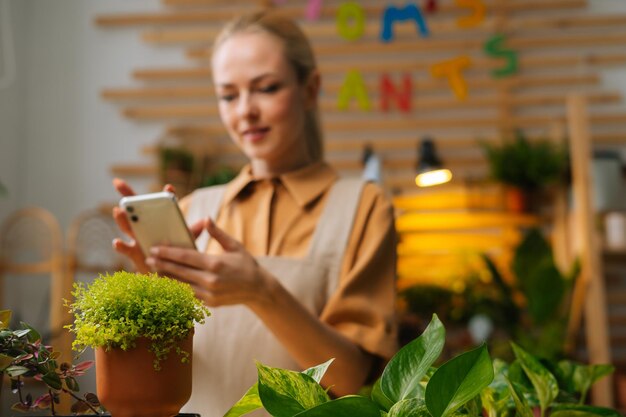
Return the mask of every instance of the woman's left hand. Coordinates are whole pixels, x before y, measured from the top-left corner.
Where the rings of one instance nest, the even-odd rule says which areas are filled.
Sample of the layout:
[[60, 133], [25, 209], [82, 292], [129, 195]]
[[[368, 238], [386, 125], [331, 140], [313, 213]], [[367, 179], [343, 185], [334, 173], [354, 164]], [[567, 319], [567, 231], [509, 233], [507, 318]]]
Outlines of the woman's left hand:
[[188, 283], [192, 286], [198, 298], [204, 301], [206, 305], [213, 307], [225, 305], [244, 304], [249, 306], [262, 300], [267, 293], [268, 275], [258, 264], [252, 255], [236, 240], [215, 225], [210, 218], [205, 222], [205, 227], [209, 233], [224, 249], [224, 253], [217, 255], [206, 254], [195, 250], [164, 246], [155, 247], [151, 249], [151, 255], [145, 262], [159, 273]]

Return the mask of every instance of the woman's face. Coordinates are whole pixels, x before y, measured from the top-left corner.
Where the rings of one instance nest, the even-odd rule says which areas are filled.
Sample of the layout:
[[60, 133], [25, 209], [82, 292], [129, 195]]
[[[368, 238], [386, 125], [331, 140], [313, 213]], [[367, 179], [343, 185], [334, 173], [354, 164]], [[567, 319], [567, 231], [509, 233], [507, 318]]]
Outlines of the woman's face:
[[314, 105], [318, 86], [311, 87], [311, 81], [306, 85], [299, 84], [294, 70], [286, 58], [282, 41], [274, 36], [263, 31], [236, 33], [222, 43], [215, 52], [213, 58], [213, 77], [219, 105], [220, 116], [234, 142], [251, 159], [253, 169], [266, 167], [269, 173], [279, 173], [303, 166], [310, 162], [304, 131], [306, 111]]

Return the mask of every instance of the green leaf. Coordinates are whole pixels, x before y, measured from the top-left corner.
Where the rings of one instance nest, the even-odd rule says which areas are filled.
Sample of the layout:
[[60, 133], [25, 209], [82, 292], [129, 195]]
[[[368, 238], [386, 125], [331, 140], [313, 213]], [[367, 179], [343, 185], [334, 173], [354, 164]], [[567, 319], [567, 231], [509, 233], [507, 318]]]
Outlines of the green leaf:
[[224, 417], [238, 417], [260, 408], [263, 406], [259, 397], [258, 389], [258, 385], [256, 382], [244, 395], [239, 401], [228, 410]]
[[303, 373], [264, 366], [263, 364], [257, 362], [258, 377], [259, 375], [258, 386], [259, 396], [264, 407], [269, 413], [276, 417], [291, 417], [303, 411], [314, 407], [330, 400], [325, 390], [311, 377]]
[[[380, 385], [380, 377], [374, 384], [371, 394], [371, 399], [383, 409], [388, 412], [395, 403], [389, 399], [382, 391]], [[423, 390], [422, 392], [419, 397], [423, 397]]]
[[402, 400], [393, 405], [389, 411], [388, 417], [431, 417], [425, 404], [423, 399], [419, 398], [411, 398]]
[[615, 369], [614, 366], [605, 364], [597, 364], [593, 365], [577, 365], [574, 370], [573, 377], [573, 383], [576, 390], [581, 393], [581, 403], [584, 403], [587, 393], [591, 386], [601, 378], [612, 373]]
[[380, 387], [385, 396], [393, 402], [397, 402], [403, 399], [418, 397], [422, 391], [420, 382], [430, 367], [441, 354], [445, 340], [445, 328], [435, 313], [432, 320], [422, 335], [405, 346], [392, 358], [383, 371]]
[[309, 368], [301, 372], [312, 377], [319, 384], [327, 370], [330, 365], [335, 359], [331, 359], [326, 362], [322, 364]]
[[446, 417], [475, 396], [479, 394], [481, 390], [490, 384], [494, 377], [493, 365], [485, 343], [477, 348], [460, 355], [443, 364], [432, 376], [426, 388], [425, 396], [428, 409], [433, 417]]
[[516, 409], [516, 417], [534, 417], [533, 413], [524, 396], [523, 392], [523, 388], [517, 383], [513, 383], [507, 379], [509, 386], [511, 395], [515, 403]]
[[8, 366], [4, 371], [9, 377], [13, 378], [27, 373], [29, 370], [28, 368], [21, 366]]
[[298, 417], [381, 417], [381, 412], [377, 406], [366, 397], [349, 395], [319, 405], [313, 408], [304, 411], [295, 415]]
[[53, 371], [51, 371], [44, 375], [43, 375], [42, 379], [44, 383], [45, 383], [51, 388], [56, 390], [60, 390], [62, 387], [61, 379], [57, 373]]
[[12, 315], [12, 311], [10, 310], [0, 310], [0, 329], [5, 329], [9, 327]]
[[545, 411], [552, 403], [557, 396], [559, 391], [558, 384], [556, 378], [533, 356], [514, 343], [511, 344], [516, 357], [532, 384], [537, 394], [542, 412], [544, 416]]
[[24, 322], [21, 322], [22, 327], [25, 329], [30, 330], [27, 334], [28, 340], [30, 343], [34, 343], [40, 340], [41, 340], [41, 336], [38, 331], [28, 324]]
[[526, 298], [528, 301], [528, 310], [535, 324], [543, 324], [554, 315], [555, 311], [560, 307], [565, 291], [565, 284], [558, 269], [551, 258], [546, 258], [529, 270], [524, 278], [526, 282], [525, 286], [526, 290]]
[[554, 407], [549, 417], [622, 417], [622, 414], [613, 409], [600, 407], [581, 405], [570, 405], [567, 404]]
[[68, 390], [75, 392], [77, 392], [80, 390], [79, 385], [75, 378], [73, 377], [66, 377], [65, 379], [65, 383]]
[[14, 358], [10, 356], [4, 354], [0, 354], [0, 372], [4, 371], [4, 369], [5, 369], [13, 362]]

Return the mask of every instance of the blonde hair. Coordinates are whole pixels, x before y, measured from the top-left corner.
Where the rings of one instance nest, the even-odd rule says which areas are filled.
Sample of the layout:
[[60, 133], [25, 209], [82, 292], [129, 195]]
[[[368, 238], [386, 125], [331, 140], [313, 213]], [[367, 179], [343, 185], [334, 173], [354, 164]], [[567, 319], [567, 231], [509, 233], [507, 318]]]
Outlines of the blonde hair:
[[[225, 25], [216, 38], [213, 45], [213, 54], [226, 40], [239, 33], [259, 30], [270, 34], [281, 40], [284, 44], [285, 56], [294, 70], [299, 84], [304, 85], [317, 68], [316, 60], [310, 43], [304, 33], [294, 21], [278, 13], [269, 11], [261, 11], [243, 15], [234, 19]], [[315, 162], [323, 159], [323, 139], [319, 116], [319, 110], [317, 105], [312, 109], [306, 112], [305, 119], [305, 138], [310, 155]]]

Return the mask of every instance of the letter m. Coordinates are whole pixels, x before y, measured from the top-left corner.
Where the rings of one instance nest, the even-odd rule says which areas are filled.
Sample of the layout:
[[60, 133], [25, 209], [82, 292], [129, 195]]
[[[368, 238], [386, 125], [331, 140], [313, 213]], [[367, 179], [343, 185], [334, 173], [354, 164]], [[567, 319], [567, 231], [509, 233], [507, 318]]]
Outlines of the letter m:
[[394, 6], [387, 6], [382, 17], [383, 21], [381, 26], [382, 28], [380, 37], [382, 41], [389, 42], [394, 39], [393, 26], [396, 21], [414, 20], [417, 28], [422, 36], [427, 37], [429, 33], [423, 14], [416, 4], [409, 4], [401, 8]]

